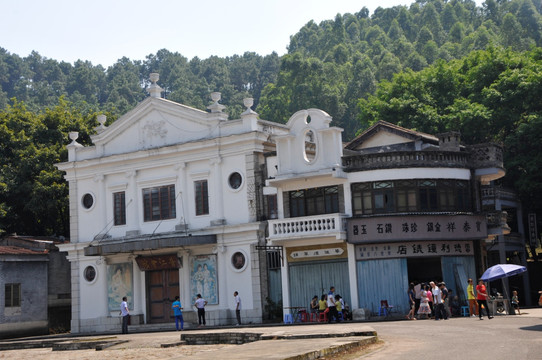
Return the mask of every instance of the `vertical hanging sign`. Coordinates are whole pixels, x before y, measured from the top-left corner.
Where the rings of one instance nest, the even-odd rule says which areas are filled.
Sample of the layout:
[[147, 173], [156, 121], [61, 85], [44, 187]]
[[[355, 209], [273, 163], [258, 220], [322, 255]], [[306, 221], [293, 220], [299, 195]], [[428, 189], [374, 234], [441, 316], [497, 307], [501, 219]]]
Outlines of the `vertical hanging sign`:
[[536, 214], [534, 213], [529, 213], [528, 215], [529, 235], [530, 244], [533, 248], [538, 246], [537, 236], [538, 237], [537, 231]]

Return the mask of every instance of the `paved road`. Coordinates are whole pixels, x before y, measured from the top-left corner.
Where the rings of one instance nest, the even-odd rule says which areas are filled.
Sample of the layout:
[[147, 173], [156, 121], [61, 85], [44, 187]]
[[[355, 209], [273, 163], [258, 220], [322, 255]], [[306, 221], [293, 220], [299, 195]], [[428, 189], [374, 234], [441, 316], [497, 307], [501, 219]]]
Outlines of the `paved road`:
[[449, 360], [459, 359], [464, 360], [474, 359], [479, 360], [538, 360], [542, 359], [542, 309], [524, 309], [521, 316], [508, 316], [500, 315], [491, 320], [486, 317], [481, 321], [477, 318], [453, 318], [446, 321], [427, 320], [371, 323], [372, 327], [376, 330], [380, 339], [387, 344], [379, 350], [361, 358], [373, 360], [417, 359], [439, 358]]
[[[406, 359], [485, 360], [542, 360], [542, 309], [524, 309], [521, 316], [498, 316], [491, 320], [485, 318], [482, 322], [476, 318], [455, 318], [445, 321], [424, 320], [412, 321], [405, 320], [397, 321], [307, 325], [293, 325], [264, 328], [258, 327], [224, 328], [219, 330], [203, 329], [186, 332], [204, 335], [210, 331], [229, 332], [259, 332], [279, 336], [295, 336], [306, 335], [312, 337], [320, 333], [344, 333], [372, 329], [376, 330], [379, 338], [385, 342], [385, 346], [374, 352], [361, 357], [359, 359], [384, 360]], [[103, 339], [129, 340], [129, 342], [114, 346], [103, 351], [87, 350], [63, 351], [53, 351], [49, 348], [0, 351], [0, 359], [21, 360], [33, 359], [38, 360], [105, 359], [196, 359], [200, 360], [281, 359], [305, 353], [310, 350], [330, 348], [352, 340], [348, 338], [309, 338], [294, 340], [280, 340], [262, 341], [240, 345], [190, 345], [166, 348], [161, 348], [161, 344], [172, 344], [178, 342], [180, 333], [171, 331], [166, 332], [95, 336], [77, 339], [71, 338], [65, 339], [69, 341], [85, 341]], [[335, 359], [337, 356], [329, 355], [325, 359]]]

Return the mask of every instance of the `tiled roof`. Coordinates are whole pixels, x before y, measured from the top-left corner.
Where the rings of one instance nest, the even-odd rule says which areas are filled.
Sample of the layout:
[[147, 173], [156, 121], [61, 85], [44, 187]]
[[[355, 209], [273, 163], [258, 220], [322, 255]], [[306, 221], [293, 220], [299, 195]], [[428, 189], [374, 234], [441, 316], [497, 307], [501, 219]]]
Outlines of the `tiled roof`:
[[0, 255], [43, 255], [48, 253], [48, 250], [41, 251], [37, 251], [23, 248], [14, 246], [0, 246]]

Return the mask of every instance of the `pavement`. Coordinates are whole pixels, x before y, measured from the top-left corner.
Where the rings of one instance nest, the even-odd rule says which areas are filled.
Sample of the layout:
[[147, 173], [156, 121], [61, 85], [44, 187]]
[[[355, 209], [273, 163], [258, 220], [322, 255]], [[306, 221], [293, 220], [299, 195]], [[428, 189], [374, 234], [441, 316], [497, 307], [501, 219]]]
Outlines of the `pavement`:
[[[347, 322], [327, 324], [295, 324], [291, 325], [226, 327], [193, 329], [180, 332], [172, 331], [161, 331], [144, 333], [108, 334], [85, 336], [52, 336], [37, 338], [29, 338], [0, 341], [0, 359], [53, 359], [58, 360], [78, 358], [89, 359], [102, 359], [106, 357], [120, 359], [161, 359], [166, 358], [181, 359], [196, 358], [201, 360], [212, 359], [228, 360], [233, 359], [304, 359], [333, 358], [335, 353], [365, 344], [375, 343], [380, 336], [374, 328], [385, 329], [399, 322], [404, 325], [416, 323], [424, 324], [445, 323], [428, 320], [413, 321], [388, 319], [384, 321]], [[542, 319], [542, 308], [524, 309], [522, 316], [496, 315], [496, 318], [517, 320], [531, 318]], [[465, 324], [476, 319], [462, 318], [451, 319], [458, 325]]]

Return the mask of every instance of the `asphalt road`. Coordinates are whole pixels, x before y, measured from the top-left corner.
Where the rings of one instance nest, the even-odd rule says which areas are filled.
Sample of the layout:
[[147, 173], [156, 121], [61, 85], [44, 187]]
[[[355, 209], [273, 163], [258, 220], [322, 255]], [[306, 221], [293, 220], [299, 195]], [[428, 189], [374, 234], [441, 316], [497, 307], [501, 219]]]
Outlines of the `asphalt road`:
[[542, 309], [525, 309], [520, 316], [511, 316], [499, 315], [490, 320], [486, 317], [481, 321], [477, 318], [454, 318], [447, 320], [427, 320], [388, 322], [376, 322], [370, 324], [377, 332], [380, 339], [387, 343], [382, 348], [360, 359], [383, 359], [387, 360], [400, 359], [424, 359], [467, 360], [471, 359], [482, 360], [528, 360], [542, 360]]

